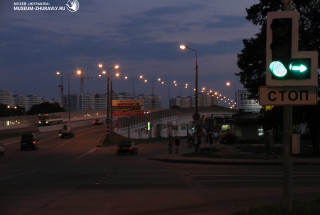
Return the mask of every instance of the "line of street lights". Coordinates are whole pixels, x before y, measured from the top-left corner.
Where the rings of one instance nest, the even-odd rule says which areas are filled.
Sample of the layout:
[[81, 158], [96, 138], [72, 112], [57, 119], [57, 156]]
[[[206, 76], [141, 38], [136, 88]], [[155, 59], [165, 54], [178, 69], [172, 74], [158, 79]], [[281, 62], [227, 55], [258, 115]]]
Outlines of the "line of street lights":
[[[103, 64], [99, 64], [98, 67], [106, 70], [103, 70], [99, 77], [102, 77], [103, 75], [107, 75], [107, 121], [110, 121], [111, 102], [112, 100], [111, 95], [112, 89], [110, 89], [110, 85], [112, 88], [112, 82], [111, 77], [119, 77], [120, 75], [121, 74], [117, 73], [116, 72], [114, 76], [110, 75], [110, 70], [113, 69], [119, 69], [119, 65], [115, 65], [110, 67], [104, 66]], [[181, 44], [180, 47], [181, 50], [189, 49], [195, 53], [195, 86], [194, 90], [195, 100], [195, 108], [194, 119], [196, 122], [199, 118], [198, 107], [198, 71], [198, 54], [196, 50], [184, 44]], [[85, 77], [82, 71], [83, 70], [78, 70], [77, 73], [80, 77], [81, 81], [81, 93], [84, 94], [83, 83], [84, 79], [90, 79], [90, 77]], [[154, 94], [153, 85], [156, 81], [161, 83], [162, 86], [166, 83], [160, 78], [156, 79], [158, 80], [154, 80], [150, 81], [152, 88], [152, 98], [154, 98]], [[237, 93], [236, 86], [232, 84], [229, 82], [226, 83], [227, 86], [231, 86], [235, 88], [235, 109], [237, 106]], [[61, 98], [63, 98], [63, 78], [62, 80], [63, 75], [61, 75], [61, 83], [59, 86], [61, 89]], [[168, 97], [170, 101], [170, 82], [168, 82]], [[68, 87], [70, 91], [70, 74], [68, 74]], [[177, 88], [178, 84], [176, 81], [173, 81], [173, 85]], [[180, 83], [180, 94], [182, 98], [182, 86]], [[134, 81], [135, 79], [133, 77], [133, 95], [135, 94], [134, 89]], [[184, 88], [188, 88], [189, 84], [187, 83], [186, 83]], [[143, 79], [143, 75], [139, 75], [139, 79]], [[148, 79], [144, 79], [144, 83], [148, 83]], [[152, 99], [152, 108], [154, 105], [154, 99]], [[204, 87], [201, 92], [205, 92], [205, 88]], [[125, 76], [125, 79], [128, 79], [128, 76]], [[60, 75], [59, 71], [56, 75]], [[84, 98], [82, 98], [83, 102]]]
[[[100, 75], [99, 73], [99, 78], [106, 74], [107, 78], [107, 121], [106, 119], [107, 124], [111, 123], [111, 132], [112, 130], [112, 82], [111, 77], [119, 77], [120, 75], [119, 73], [115, 73], [115, 75], [111, 75], [110, 72], [111, 69], [119, 69], [119, 65], [116, 65], [109, 67], [102, 64], [98, 64], [99, 69], [104, 69]], [[198, 86], [198, 54], [196, 50], [184, 44], [180, 44], [180, 49], [183, 50], [188, 49], [194, 52], [195, 56], [195, 86], [194, 90], [195, 98], [195, 112], [193, 116], [196, 125], [198, 125], [198, 121], [200, 117], [198, 109], [198, 93], [199, 95]], [[80, 76], [81, 82], [82, 104], [82, 109], [84, 109], [84, 88], [83, 83], [85, 79], [90, 79], [90, 77], [85, 77], [81, 69], [76, 72]], [[157, 79], [150, 81], [152, 89], [152, 108], [154, 108], [155, 101], [154, 100], [154, 83], [159, 82], [162, 86], [166, 83], [160, 78]], [[68, 76], [68, 102], [69, 120], [69, 124], [70, 122], [70, 81], [70, 77], [71, 73], [64, 76]], [[59, 86], [61, 89], [61, 100], [63, 100], [63, 74], [57, 72], [56, 74], [61, 76], [61, 81]], [[236, 110], [237, 104], [237, 93], [236, 86], [231, 84], [229, 81], [225, 85], [235, 87], [235, 102], [234, 107]], [[170, 103], [170, 82], [168, 82], [168, 99]], [[134, 83], [135, 79], [133, 77], [133, 99], [135, 94], [134, 89]], [[180, 95], [182, 98], [182, 89], [183, 85], [180, 84]], [[174, 86], [177, 87], [178, 85], [177, 81], [173, 81]], [[187, 88], [189, 87], [189, 83], [185, 83], [184, 87]], [[107, 132], [107, 140], [109, 140], [109, 136], [110, 132]], [[139, 79], [143, 79], [143, 75], [139, 75]], [[148, 83], [148, 79], [144, 79], [144, 83]], [[202, 88], [202, 94], [205, 90], [205, 88]], [[211, 89], [209, 92], [210, 93], [214, 92]], [[128, 79], [128, 76], [125, 76], [125, 79]], [[216, 99], [219, 99], [218, 95]]]
[[[168, 99], [170, 102], [170, 89], [171, 85], [175, 87], [180, 87], [180, 97], [182, 97], [182, 88], [188, 89], [189, 88], [189, 84], [188, 83], [182, 84], [181, 82], [177, 82], [176, 80], [172, 81], [168, 81], [166, 82], [161, 78], [160, 77], [155, 80], [150, 81], [150, 80], [146, 78], [145, 79], [143, 75], [139, 75], [138, 77], [132, 77], [133, 83], [133, 87], [132, 98], [134, 98], [135, 92], [134, 80], [141, 80], [145, 83], [151, 83], [152, 91], [152, 95], [154, 95], [154, 83], [160, 83], [158, 84], [163, 85], [167, 84], [168, 86]], [[110, 70], [113, 69], [119, 69], [119, 65], [114, 65], [116, 66], [109, 67], [105, 70], [103, 70], [99, 76], [100, 77], [107, 76], [107, 78], [109, 73], [109, 85], [107, 81], [107, 87], [109, 91], [107, 89], [107, 118], [111, 121], [112, 116], [111, 115], [111, 106], [112, 102], [111, 97], [112, 97], [111, 92], [112, 90], [110, 86], [112, 86], [112, 82], [111, 78], [113, 77], [117, 78], [121, 77], [119, 71], [112, 75], [110, 75]], [[236, 109], [237, 107], [237, 99], [236, 86], [231, 84], [230, 82], [226, 82], [226, 86], [231, 86], [235, 88], [235, 96], [234, 101], [229, 99], [228, 100], [224, 98], [220, 98], [218, 93], [217, 100], [221, 102], [228, 103], [230, 108], [232, 108]], [[81, 93], [84, 94], [83, 85], [83, 80], [86, 79], [91, 79], [91, 77], [85, 77], [81, 69], [77, 70], [75, 74], [80, 76], [81, 82]], [[68, 76], [66, 75], [62, 74], [59, 72], [56, 74], [61, 76], [61, 78], [60, 85], [57, 87], [61, 88], [61, 101], [63, 98], [63, 89], [64, 91], [63, 82], [63, 76]], [[206, 87], [202, 87], [201, 89], [201, 93], [204, 93], [206, 91]], [[213, 90], [208, 90], [210, 91], [206, 94], [211, 94], [213, 97]], [[100, 64], [97, 66], [102, 69], [104, 65]], [[124, 76], [125, 81], [126, 80], [130, 79], [129, 78], [128, 76]], [[71, 73], [67, 75], [69, 76], [73, 74], [74, 73]], [[70, 82], [69, 78], [67, 82]], [[215, 92], [215, 95], [217, 95], [217, 92]], [[84, 100], [84, 98], [81, 99]], [[84, 106], [84, 104], [81, 105]]]
[[[189, 89], [189, 83], [182, 84], [181, 82], [177, 82], [176, 80], [172, 81], [168, 81], [166, 82], [160, 77], [154, 80], [151, 80], [144, 77], [144, 75], [138, 75], [140, 76], [130, 78], [133, 82], [132, 91], [132, 98], [134, 98], [135, 92], [135, 80], [141, 80], [145, 83], [151, 83], [152, 90], [152, 99], [154, 96], [154, 83], [158, 83], [162, 85], [168, 84], [168, 100], [170, 101], [171, 96], [170, 95], [170, 89], [171, 85], [174, 87], [180, 87], [180, 97], [182, 97], [182, 88]], [[97, 66], [102, 69], [105, 68], [98, 76], [101, 77], [105, 76], [109, 77], [109, 81], [107, 81], [107, 95], [107, 102], [109, 105], [107, 105], [107, 117], [110, 121], [111, 117], [111, 103], [112, 103], [111, 98], [111, 90], [112, 82], [111, 77], [119, 78], [121, 73], [117, 72], [111, 76], [110, 71], [112, 69], [119, 69], [120, 67], [119, 65], [115, 65], [111, 67], [104, 67], [101, 63]], [[218, 96], [217, 99], [224, 102], [229, 104], [231, 108], [237, 109], [237, 90], [235, 85], [228, 81], [226, 84], [227, 87], [234, 87], [235, 91], [234, 101], [229, 99], [227, 100]], [[79, 76], [80, 76], [81, 84], [81, 91], [83, 97], [84, 92], [83, 84], [83, 80], [87, 79], [91, 79], [91, 77], [84, 76], [83, 72], [80, 68], [74, 73]], [[73, 73], [67, 74], [63, 74], [59, 72], [55, 73], [60, 76], [61, 76], [60, 85], [57, 87], [61, 88], [61, 100], [63, 100], [63, 93], [64, 89], [63, 84], [63, 77], [66, 76], [70, 77]], [[200, 92], [203, 93], [206, 91], [206, 87], [202, 87]], [[124, 80], [128, 80], [129, 76], [124, 76]], [[213, 90], [209, 90], [208, 94], [212, 94]], [[195, 93], [196, 88], [192, 89]], [[68, 83], [71, 81], [68, 78]], [[82, 96], [82, 101], [84, 99]], [[217, 94], [217, 92], [214, 93]], [[84, 106], [84, 104], [81, 105]]]

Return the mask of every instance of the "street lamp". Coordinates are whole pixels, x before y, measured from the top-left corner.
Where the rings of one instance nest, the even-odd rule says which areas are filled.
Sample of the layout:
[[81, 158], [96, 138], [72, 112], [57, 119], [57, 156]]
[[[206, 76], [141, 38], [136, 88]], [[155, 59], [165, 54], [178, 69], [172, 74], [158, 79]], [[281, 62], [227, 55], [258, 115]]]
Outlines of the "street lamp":
[[72, 75], [72, 73], [64, 74], [60, 73], [62, 72], [57, 71], [56, 74], [57, 75], [61, 77], [61, 82], [59, 86], [57, 86], [61, 88], [61, 102], [63, 105], [63, 89], [64, 91], [63, 82], [63, 76], [67, 76], [68, 80], [68, 122], [70, 126], [71, 116], [71, 106], [70, 89], [70, 75]]
[[78, 69], [76, 73], [80, 78], [81, 82], [81, 89], [80, 87], [81, 95], [81, 99], [82, 111], [85, 110], [85, 102], [84, 87], [84, 82], [85, 78], [87, 80], [91, 79], [91, 77], [86, 76], [85, 77], [83, 72], [82, 69]]
[[[150, 82], [151, 84], [152, 91], [151, 100], [151, 108], [154, 109], [155, 107], [155, 102], [154, 87], [154, 82], [157, 82], [161, 84], [162, 86], [165, 82], [159, 77], [155, 80], [148, 81], [148, 79], [144, 79], [144, 83], [146, 83]], [[143, 75], [140, 75], [139, 78], [142, 79], [143, 79]]]
[[63, 106], [63, 93], [64, 89], [63, 84], [63, 77], [59, 71], [58, 72], [57, 70], [56, 75], [60, 76], [60, 85], [57, 86], [60, 88], [61, 98], [61, 106]]
[[[112, 69], [118, 69], [119, 67], [119, 65], [115, 65], [110, 67], [104, 66], [103, 64], [99, 64], [98, 67], [102, 69], [105, 68], [105, 69], [102, 73], [107, 75], [107, 117], [106, 122], [108, 127], [111, 121], [111, 130], [112, 130], [112, 114], [111, 110], [112, 106], [112, 99], [110, 91], [110, 78], [111, 80], [110, 71]], [[107, 141], [109, 141], [109, 132], [107, 132]], [[111, 113], [111, 120], [110, 119], [110, 111]], [[112, 93], [112, 88], [111, 91]]]
[[198, 103], [198, 70], [197, 55], [198, 55], [196, 50], [185, 45], [186, 44], [181, 44], [180, 47], [181, 51], [182, 50], [188, 49], [194, 52], [195, 54], [196, 59], [195, 66], [195, 114], [193, 118], [194, 118], [194, 121], [198, 121], [200, 117], [199, 118]]
[[235, 100], [235, 108], [236, 110], [238, 106], [237, 101], [238, 101], [237, 98], [237, 90], [235, 85], [234, 84], [230, 84], [232, 83], [228, 81], [227, 83], [226, 81], [226, 86], [230, 87], [228, 86], [230, 86], [234, 87], [235, 91], [235, 98], [234, 96]]
[[[136, 77], [132, 77], [132, 94], [131, 98], [134, 99], [135, 97], [135, 81]], [[130, 78], [128, 76], [124, 76], [124, 79], [127, 80]]]

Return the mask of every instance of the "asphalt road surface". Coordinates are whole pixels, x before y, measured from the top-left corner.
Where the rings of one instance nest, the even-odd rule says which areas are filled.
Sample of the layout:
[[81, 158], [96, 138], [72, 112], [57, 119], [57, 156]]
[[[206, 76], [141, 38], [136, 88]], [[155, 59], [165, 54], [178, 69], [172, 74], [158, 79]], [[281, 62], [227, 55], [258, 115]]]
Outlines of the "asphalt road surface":
[[[116, 155], [116, 147], [97, 147], [103, 137], [105, 126], [98, 126], [88, 125], [75, 130], [75, 138], [67, 139], [58, 138], [57, 132], [39, 134], [40, 144], [40, 149], [36, 151], [20, 151], [19, 138], [5, 140], [6, 154], [0, 157], [0, 215], [7, 215], [150, 215], [192, 215], [202, 215], [206, 214], [225, 215], [255, 205], [260, 205], [272, 203], [280, 203], [282, 198], [282, 166], [220, 165], [178, 164], [161, 162], [147, 159], [151, 156], [161, 153], [167, 153], [167, 142], [138, 144], [139, 153], [135, 155]], [[320, 166], [299, 166], [294, 168], [294, 199], [312, 199], [320, 196]], [[182, 147], [187, 145], [182, 141]]]

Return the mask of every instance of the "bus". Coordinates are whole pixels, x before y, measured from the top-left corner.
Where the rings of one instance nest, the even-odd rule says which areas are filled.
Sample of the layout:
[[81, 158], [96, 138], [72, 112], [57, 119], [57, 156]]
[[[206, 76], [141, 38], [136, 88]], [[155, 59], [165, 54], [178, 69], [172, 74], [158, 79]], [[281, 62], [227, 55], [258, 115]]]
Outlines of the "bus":
[[52, 113], [48, 114], [38, 114], [38, 125], [41, 126], [48, 126], [62, 124], [63, 122], [63, 113]]

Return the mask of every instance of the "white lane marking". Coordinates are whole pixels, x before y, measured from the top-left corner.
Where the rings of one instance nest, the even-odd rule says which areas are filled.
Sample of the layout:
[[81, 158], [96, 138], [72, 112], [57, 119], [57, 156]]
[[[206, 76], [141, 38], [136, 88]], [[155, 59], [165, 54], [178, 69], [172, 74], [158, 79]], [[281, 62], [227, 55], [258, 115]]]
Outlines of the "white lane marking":
[[[283, 175], [273, 174], [275, 175], [211, 175], [207, 174], [209, 175], [189, 175], [192, 177], [197, 178], [196, 180], [201, 183], [216, 182], [279, 182], [283, 180]], [[320, 177], [320, 175], [316, 174], [316, 175], [309, 174], [307, 175], [293, 175], [293, 180], [296, 182], [319, 182], [320, 180], [320, 179], [317, 178]], [[208, 177], [208, 179], [202, 179], [200, 178], [205, 178]], [[253, 179], [253, 177], [257, 177], [257, 179]], [[226, 180], [221, 178], [226, 177]], [[233, 179], [227, 179], [229, 178], [227, 177], [231, 178]], [[310, 177], [309, 179], [305, 177]], [[243, 178], [246, 177], [248, 178]]]
[[16, 143], [20, 143], [18, 142], [20, 141], [16, 140], [11, 142], [5, 143], [3, 144], [4, 146]]
[[[213, 175], [189, 175], [192, 177], [282, 177], [284, 176], [280, 174], [266, 175], [249, 175], [251, 174], [245, 175], [217, 175], [211, 174]], [[293, 175], [293, 177], [320, 177], [320, 175], [318, 174], [310, 174], [306, 175], [302, 174], [295, 174], [297, 175]]]
[[81, 159], [87, 155], [91, 153], [92, 153], [98, 149], [96, 146], [95, 148], [94, 148], [83, 154], [78, 157], [77, 158], [77, 159]]

